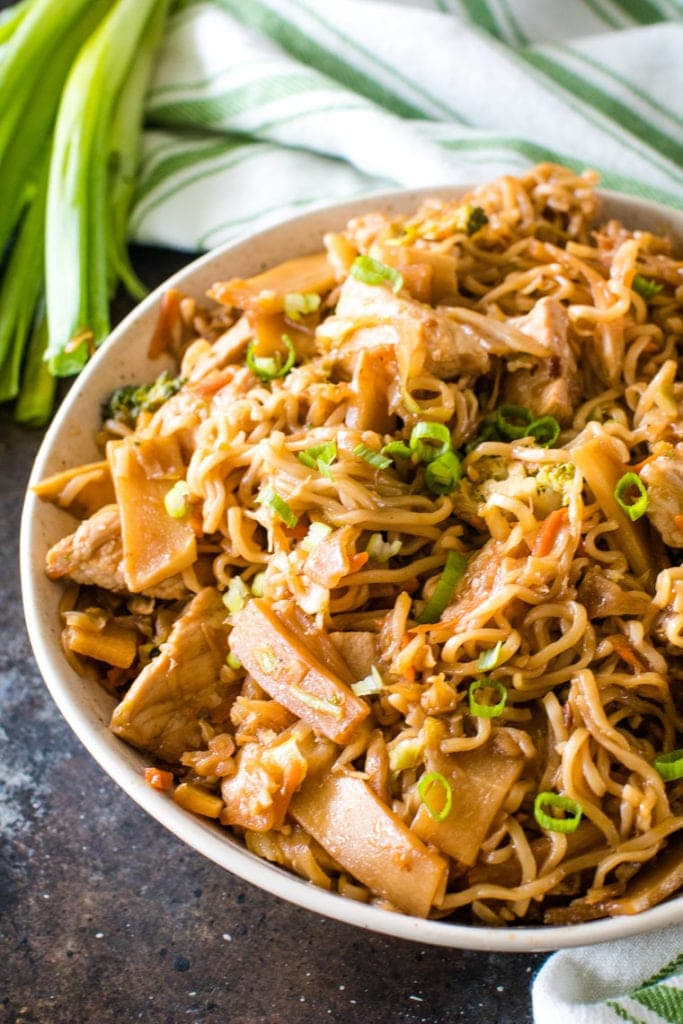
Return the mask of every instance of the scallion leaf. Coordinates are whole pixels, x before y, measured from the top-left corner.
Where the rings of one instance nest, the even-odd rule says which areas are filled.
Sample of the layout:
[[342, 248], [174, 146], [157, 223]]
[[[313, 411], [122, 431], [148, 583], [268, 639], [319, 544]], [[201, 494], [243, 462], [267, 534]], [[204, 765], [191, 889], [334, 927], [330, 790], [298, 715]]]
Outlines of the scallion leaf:
[[[469, 687], [468, 696], [470, 713], [476, 717], [493, 718], [501, 715], [506, 705], [508, 693], [506, 687], [498, 681], [482, 677], [472, 682]], [[494, 704], [483, 704], [477, 698], [478, 691], [489, 688], [496, 689], [498, 696], [498, 701]]]
[[243, 666], [240, 660], [234, 652], [229, 652], [226, 658], [226, 664], [234, 671], [238, 671]]
[[262, 571], [256, 574], [251, 581], [251, 592], [254, 597], [261, 598], [264, 594], [264, 586], [265, 572]]
[[461, 478], [462, 470], [459, 458], [454, 452], [449, 451], [428, 463], [425, 469], [425, 482], [429, 490], [433, 493], [439, 495], [449, 494], [454, 490]]
[[368, 696], [381, 692], [384, 686], [384, 682], [378, 669], [373, 664], [370, 674], [362, 679], [355, 683], [351, 684], [351, 689], [356, 696]]
[[400, 540], [396, 539], [390, 542], [384, 540], [381, 533], [373, 533], [369, 539], [366, 549], [369, 558], [382, 563], [386, 562], [401, 551], [402, 543]]
[[499, 665], [501, 658], [500, 658], [503, 647], [503, 641], [498, 641], [494, 647], [480, 653], [477, 663], [477, 670], [481, 672], [485, 672], [493, 670]]
[[495, 415], [495, 426], [503, 438], [509, 441], [519, 439], [528, 435], [530, 426], [534, 421], [534, 417], [530, 409], [509, 403], [504, 403], [497, 408]]
[[190, 494], [190, 489], [186, 481], [180, 479], [171, 487], [164, 497], [164, 504], [167, 514], [175, 519], [179, 519], [184, 518], [187, 514], [189, 509], [188, 498]]
[[337, 457], [337, 445], [335, 440], [330, 441], [319, 445], [312, 446], [296, 454], [300, 462], [310, 468], [316, 468], [325, 475], [332, 478], [330, 467], [335, 461]]
[[[432, 771], [422, 775], [418, 783], [418, 794], [422, 803], [431, 817], [438, 822], [444, 822], [448, 817], [452, 808], [452, 788], [447, 779], [440, 772]], [[437, 786], [437, 797], [428, 794]]]
[[452, 596], [455, 589], [462, 578], [466, 569], [468, 561], [466, 556], [456, 550], [449, 550], [443, 572], [430, 598], [417, 619], [419, 624], [435, 623], [440, 619]]
[[223, 603], [229, 612], [234, 615], [241, 611], [244, 607], [246, 600], [250, 595], [249, 589], [244, 582], [239, 576], [233, 576], [230, 580], [227, 590], [223, 593], [222, 598]]
[[357, 280], [369, 285], [376, 285], [389, 284], [394, 292], [399, 292], [403, 285], [403, 278], [399, 271], [367, 255], [361, 255], [356, 258], [350, 268], [350, 274]]
[[319, 521], [313, 521], [310, 525], [307, 533], [300, 543], [300, 548], [306, 552], [310, 552], [323, 540], [332, 532], [332, 527]]
[[452, 451], [452, 440], [450, 432], [444, 424], [436, 422], [421, 421], [416, 424], [411, 433], [409, 444], [413, 460], [428, 463]]
[[560, 425], [554, 416], [545, 416], [533, 421], [527, 429], [526, 436], [530, 436], [534, 438], [541, 447], [552, 447], [556, 442], [560, 433]]
[[392, 772], [396, 773], [416, 767], [422, 761], [424, 750], [424, 740], [422, 736], [408, 738], [400, 741], [394, 746], [389, 749], [389, 767]]
[[291, 338], [286, 334], [282, 334], [282, 338], [287, 350], [287, 357], [283, 364], [281, 353], [276, 351], [272, 356], [257, 356], [255, 352], [255, 340], [251, 341], [247, 347], [246, 360], [248, 366], [260, 379], [268, 381], [284, 377], [293, 368], [296, 357], [295, 349]]
[[656, 296], [662, 291], [663, 285], [639, 274], [635, 274], [631, 284], [632, 290], [641, 296], [645, 301], [649, 301]]
[[388, 469], [391, 465], [391, 459], [372, 449], [361, 442], [353, 448], [353, 454], [362, 459], [375, 468], [381, 470]]
[[665, 781], [671, 781], [683, 778], [683, 749], [678, 749], [670, 752], [661, 754], [656, 757], [654, 761], [654, 767], [660, 775]]
[[[536, 795], [534, 803], [534, 816], [540, 827], [546, 830], [569, 834], [575, 832], [581, 820], [583, 811], [581, 805], [573, 799], [551, 792], [542, 792]], [[545, 807], [557, 809], [568, 813], [569, 817], [556, 817], [546, 812]]]
[[628, 472], [619, 479], [614, 491], [614, 496], [620, 508], [632, 521], [636, 521], [644, 515], [648, 508], [649, 501], [646, 488], [637, 473]]
[[286, 501], [270, 487], [266, 487], [261, 493], [258, 499], [259, 503], [269, 505], [278, 516], [288, 527], [292, 528], [296, 526], [298, 521], [298, 517], [293, 511]]
[[289, 293], [284, 296], [284, 311], [287, 318], [294, 321], [298, 321], [300, 317], [309, 314], [318, 310], [321, 301], [319, 293], [313, 292], [305, 292], [303, 293]]
[[393, 459], [397, 457], [404, 459], [409, 459], [412, 454], [410, 447], [402, 441], [395, 441], [387, 443], [381, 450], [381, 453]]

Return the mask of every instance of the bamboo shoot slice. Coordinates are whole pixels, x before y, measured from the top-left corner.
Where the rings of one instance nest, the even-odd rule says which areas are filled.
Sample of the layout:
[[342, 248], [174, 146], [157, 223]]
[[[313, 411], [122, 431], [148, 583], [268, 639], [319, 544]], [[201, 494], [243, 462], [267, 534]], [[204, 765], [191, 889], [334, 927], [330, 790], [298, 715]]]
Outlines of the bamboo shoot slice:
[[336, 284], [335, 274], [327, 258], [327, 253], [321, 252], [287, 261], [247, 280], [237, 278], [215, 284], [209, 293], [212, 298], [225, 305], [248, 311], [267, 314], [283, 312], [285, 296], [291, 293], [301, 293], [314, 292], [322, 296]]

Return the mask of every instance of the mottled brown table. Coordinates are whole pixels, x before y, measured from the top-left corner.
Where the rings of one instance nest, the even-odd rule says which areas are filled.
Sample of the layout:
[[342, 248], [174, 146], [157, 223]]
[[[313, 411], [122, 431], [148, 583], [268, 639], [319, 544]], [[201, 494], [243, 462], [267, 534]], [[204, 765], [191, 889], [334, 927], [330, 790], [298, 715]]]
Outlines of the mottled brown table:
[[[38, 674], [24, 630], [18, 579], [18, 528], [24, 488], [42, 434], [16, 428], [6, 407], [0, 412], [0, 1021], [14, 1024], [124, 1024], [140, 1020], [153, 1024], [324, 1024], [325, 1020], [350, 1024], [525, 1024], [530, 1021], [528, 985], [543, 956], [479, 954], [425, 947], [356, 930], [289, 905], [238, 880], [182, 844], [141, 811], [101, 770], [67, 728]], [[190, 258], [185, 256], [146, 249], [135, 252], [136, 265], [147, 284], [155, 285]]]

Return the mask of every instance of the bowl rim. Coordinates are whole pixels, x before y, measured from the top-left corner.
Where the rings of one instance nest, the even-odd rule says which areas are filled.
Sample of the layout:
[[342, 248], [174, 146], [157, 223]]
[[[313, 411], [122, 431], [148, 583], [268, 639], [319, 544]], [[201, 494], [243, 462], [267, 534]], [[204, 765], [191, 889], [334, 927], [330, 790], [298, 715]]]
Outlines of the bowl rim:
[[[460, 924], [393, 913], [328, 892], [249, 852], [225, 831], [180, 808], [170, 798], [146, 785], [140, 771], [124, 760], [121, 749], [122, 742], [83, 708], [66, 678], [67, 662], [57, 664], [43, 638], [43, 615], [37, 593], [38, 576], [43, 579], [43, 568], [33, 556], [38, 499], [29, 488], [44, 476], [54, 447], [79, 400], [112, 352], [124, 342], [130, 330], [153, 311], [167, 288], [180, 287], [215, 262], [247, 245], [268, 247], [269, 238], [284, 230], [301, 229], [321, 218], [341, 224], [360, 212], [395, 204], [406, 205], [434, 195], [457, 199], [476, 185], [404, 189], [371, 193], [317, 208], [251, 234], [247, 233], [197, 257], [158, 286], [115, 327], [64, 400], [45, 435], [33, 465], [22, 510], [20, 537], [20, 567], [22, 598], [29, 637], [40, 673], [61, 713], [84, 747], [122, 790], [180, 840], [236, 876], [291, 903], [337, 921], [388, 936], [436, 946], [492, 952], [536, 952], [581, 946], [641, 934], [683, 921], [683, 895], [674, 898], [640, 914], [569, 925], [498, 927]], [[600, 189], [598, 195], [628, 220], [629, 215], [666, 224], [683, 238], [683, 213], [655, 202]]]

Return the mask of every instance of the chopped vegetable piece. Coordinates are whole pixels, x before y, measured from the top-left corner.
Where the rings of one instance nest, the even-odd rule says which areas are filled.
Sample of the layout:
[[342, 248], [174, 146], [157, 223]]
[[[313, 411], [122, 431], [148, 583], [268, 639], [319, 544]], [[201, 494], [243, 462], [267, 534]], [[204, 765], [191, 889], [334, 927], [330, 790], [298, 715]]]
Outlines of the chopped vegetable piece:
[[399, 441], [395, 441], [384, 445], [381, 451], [382, 454], [394, 458], [399, 457], [403, 459], [409, 459], [412, 453], [410, 447], [403, 442]]
[[251, 582], [251, 592], [254, 597], [263, 597], [264, 591], [264, 586], [265, 572], [258, 572], [253, 578]]
[[544, 416], [532, 422], [527, 431], [527, 436], [533, 436], [538, 444], [543, 447], [550, 447], [554, 445], [558, 438], [560, 433], [560, 425], [556, 419], [552, 416]]
[[452, 441], [450, 432], [444, 424], [426, 421], [419, 421], [412, 430], [409, 444], [412, 456], [415, 461], [430, 463], [452, 451]]
[[312, 446], [296, 454], [298, 458], [304, 465], [310, 468], [317, 468], [318, 470], [331, 478], [330, 466], [334, 463], [337, 457], [337, 445], [335, 439], [319, 445]]
[[125, 423], [130, 426], [135, 426], [137, 418], [141, 412], [152, 412], [157, 410], [171, 397], [178, 392], [185, 382], [182, 376], [173, 377], [165, 370], [149, 385], [127, 385], [114, 391], [102, 406], [102, 419], [114, 419]]
[[449, 550], [443, 572], [429, 600], [417, 618], [418, 623], [422, 624], [433, 623], [439, 621], [467, 567], [467, 557], [461, 553], [453, 550]]
[[525, 407], [504, 403], [497, 408], [495, 416], [495, 425], [503, 438], [509, 441], [519, 439], [528, 435], [530, 425], [535, 421], [532, 412]]
[[167, 512], [172, 518], [181, 519], [187, 515], [189, 509], [188, 498], [191, 492], [187, 482], [183, 480], [178, 480], [166, 494], [164, 498], [164, 505]]
[[391, 459], [361, 443], [360, 443], [353, 448], [353, 454], [361, 458], [370, 465], [379, 470], [388, 469], [391, 465]]
[[352, 690], [356, 696], [367, 696], [381, 692], [384, 686], [384, 682], [382, 677], [375, 665], [373, 665], [369, 675], [363, 679], [351, 685]]
[[494, 647], [480, 653], [477, 664], [477, 669], [482, 672], [490, 671], [496, 668], [500, 663], [503, 646], [503, 641], [498, 641]]
[[186, 810], [211, 818], [218, 818], [223, 808], [223, 801], [218, 797], [204, 789], [191, 783], [180, 783], [173, 792], [173, 801]]
[[428, 463], [425, 470], [425, 482], [429, 490], [433, 493], [439, 495], [449, 494], [455, 489], [462, 475], [462, 470], [459, 458], [454, 452], [450, 451]]
[[662, 291], [663, 285], [636, 273], [633, 279], [631, 287], [633, 291], [640, 295], [645, 301], [649, 301]]
[[332, 532], [332, 527], [319, 521], [313, 521], [310, 525], [306, 535], [302, 540], [300, 544], [301, 549], [309, 553]]
[[214, 284], [209, 292], [210, 297], [227, 306], [258, 314], [275, 314], [284, 312], [285, 297], [295, 291], [306, 294], [312, 292], [322, 295], [335, 286], [335, 274], [325, 252], [321, 252], [286, 261], [246, 280], [238, 278]]
[[472, 236], [489, 223], [489, 219], [486, 213], [482, 207], [470, 204], [466, 204], [459, 208], [455, 229], [465, 231], [468, 236]]
[[[500, 682], [486, 678], [479, 678], [471, 683], [468, 692], [470, 713], [476, 717], [493, 718], [501, 715], [506, 705], [508, 694], [506, 687]], [[478, 701], [476, 696], [478, 691], [491, 688], [497, 691], [499, 699], [495, 704], [484, 704]]]
[[242, 610], [250, 593], [249, 589], [240, 576], [233, 576], [230, 580], [227, 590], [223, 593], [222, 598], [223, 604], [233, 616]]
[[552, 511], [543, 522], [538, 532], [532, 551], [533, 556], [541, 558], [547, 557], [552, 550], [558, 535], [563, 526], [568, 522], [568, 512], [566, 506]]
[[[540, 827], [547, 830], [569, 834], [576, 830], [580, 822], [583, 812], [580, 804], [573, 799], [551, 792], [544, 792], [537, 794], [534, 803], [534, 816]], [[543, 807], [555, 808], [568, 813], [570, 817], [556, 817], [546, 812]]]
[[673, 751], [659, 755], [654, 759], [654, 766], [662, 778], [667, 781], [677, 780], [683, 777], [683, 749], [678, 749]]
[[145, 780], [151, 787], [160, 791], [166, 791], [171, 789], [174, 781], [174, 777], [172, 772], [154, 767], [147, 767], [144, 772], [144, 776]]
[[403, 286], [403, 278], [399, 271], [367, 255], [361, 255], [356, 258], [351, 266], [350, 273], [355, 279], [369, 285], [375, 285], [390, 284], [394, 292], [399, 292]]
[[398, 772], [411, 769], [417, 766], [422, 761], [424, 750], [424, 740], [422, 736], [415, 736], [401, 741], [389, 750], [389, 766], [391, 771]]
[[242, 668], [242, 664], [240, 660], [233, 652], [229, 652], [226, 658], [226, 663], [233, 671], [237, 671]]
[[317, 311], [320, 305], [321, 300], [319, 294], [315, 292], [294, 292], [285, 294], [284, 299], [284, 313], [291, 320], [298, 321], [301, 316]]
[[268, 504], [288, 527], [292, 528], [296, 526], [298, 521], [298, 517], [293, 511], [287, 502], [270, 487], [266, 487], [261, 493], [258, 500], [262, 504]]
[[615, 488], [614, 496], [619, 506], [630, 518], [634, 522], [641, 518], [647, 510], [649, 501], [647, 491], [641, 479], [636, 473], [628, 472], [620, 478]]
[[281, 378], [287, 375], [294, 365], [296, 357], [294, 345], [288, 334], [282, 334], [282, 338], [287, 350], [287, 357], [283, 364], [281, 353], [277, 351], [271, 356], [256, 356], [255, 351], [255, 340], [251, 341], [247, 347], [246, 358], [247, 365], [261, 380], [268, 381]]
[[[438, 822], [444, 822], [448, 817], [452, 808], [452, 791], [450, 783], [441, 773], [434, 771], [423, 774], [418, 783], [418, 793], [422, 803], [432, 818]], [[435, 784], [441, 789], [438, 796], [429, 798], [429, 794]]]
[[393, 541], [384, 541], [381, 533], [373, 533], [370, 537], [366, 549], [369, 558], [382, 563], [386, 562], [392, 557], [400, 553], [402, 546], [401, 540], [397, 539]]

